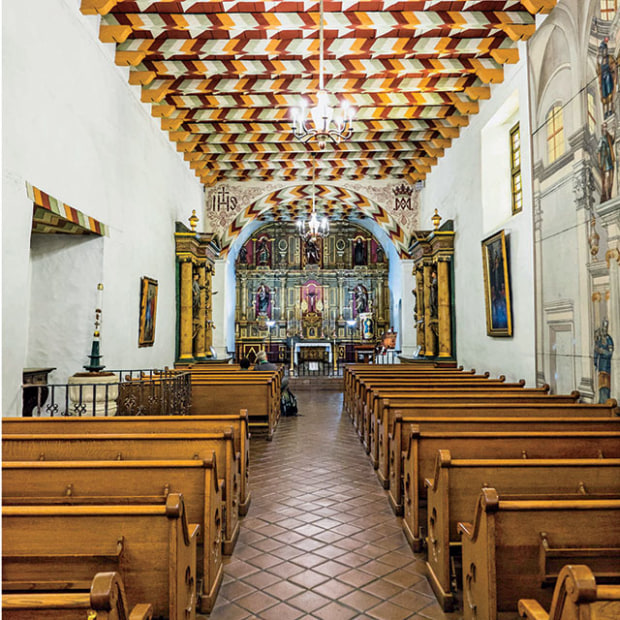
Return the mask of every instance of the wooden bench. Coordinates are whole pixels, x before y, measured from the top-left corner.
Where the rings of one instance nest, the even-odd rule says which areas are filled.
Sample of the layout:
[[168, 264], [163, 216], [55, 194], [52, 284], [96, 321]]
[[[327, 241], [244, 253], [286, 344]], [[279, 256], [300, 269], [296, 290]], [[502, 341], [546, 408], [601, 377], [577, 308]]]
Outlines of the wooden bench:
[[269, 372], [241, 371], [233, 376], [220, 376], [192, 375], [192, 403], [190, 411], [192, 415], [202, 415], [225, 414], [242, 409], [247, 409], [251, 433], [266, 434], [266, 439], [271, 440], [279, 419], [281, 390], [280, 376], [277, 371]]
[[18, 564], [22, 570], [21, 581], [32, 581], [30, 571], [44, 557], [60, 559], [67, 569], [72, 564], [77, 575], [84, 557], [108, 553], [115, 548], [120, 538], [125, 542], [119, 569], [130, 606], [145, 600], [153, 605], [153, 616], [163, 616], [172, 620], [195, 620], [196, 572], [196, 542], [199, 524], [188, 524], [182, 495], [170, 494], [165, 505], [45, 506], [2, 506], [3, 550], [3, 570], [17, 558], [24, 560]]
[[620, 585], [598, 585], [592, 570], [586, 565], [576, 564], [563, 567], [559, 575], [554, 591], [549, 613], [545, 612], [543, 607], [536, 599], [519, 599], [518, 604], [519, 616], [531, 620], [617, 620], [620, 616]]
[[89, 434], [25, 435], [13, 434], [3, 435], [2, 450], [3, 461], [71, 461], [156, 460], [209, 460], [215, 452], [220, 475], [224, 480], [222, 493], [223, 531], [223, 554], [231, 554], [239, 534], [239, 518], [238, 513], [240, 472], [239, 467], [239, 456], [235, 454], [232, 431], [223, 433], [115, 434]]
[[460, 404], [474, 401], [478, 404], [512, 403], [575, 404], [579, 397], [579, 392], [574, 392], [569, 395], [548, 395], [536, 388], [511, 387], [505, 388], [497, 384], [486, 385], [474, 384], [465, 386], [436, 386], [429, 390], [422, 388], [412, 388], [402, 391], [376, 390], [373, 394], [372, 404], [365, 414], [364, 427], [364, 442], [374, 468], [379, 467], [380, 451], [387, 455], [387, 436], [386, 429], [391, 429], [393, 422], [393, 411], [398, 410], [415, 410], [418, 405], [443, 406], [447, 404]]
[[[425, 510], [426, 491], [424, 480], [433, 476], [437, 451], [446, 449], [456, 458], [465, 459], [484, 458], [509, 459], [530, 458], [534, 459], [549, 458], [553, 459], [574, 458], [620, 458], [620, 432], [616, 430], [606, 431], [566, 431], [562, 430], [532, 431], [467, 431], [463, 432], [449, 431], [423, 431], [415, 427], [409, 436], [409, 445], [403, 464], [403, 528], [407, 539], [415, 552], [421, 551], [424, 536], [420, 528], [426, 525], [427, 516]], [[394, 506], [396, 499], [390, 495], [390, 503]]]
[[83, 592], [49, 592], [2, 594], [2, 616], [7, 620], [31, 620], [35, 618], [44, 618], [48, 620], [125, 620], [151, 620], [153, 612], [151, 604], [136, 604], [131, 611], [127, 603], [124, 585], [118, 572], [100, 572], [95, 575], [87, 591]]
[[240, 414], [196, 416], [128, 416], [100, 417], [24, 418], [2, 418], [2, 433], [10, 434], [42, 433], [46, 434], [105, 433], [222, 433], [232, 429], [234, 443], [234, 451], [240, 455], [240, 475], [239, 512], [241, 516], [247, 514], [251, 499], [249, 480], [250, 445], [249, 424], [246, 410], [241, 410]]
[[450, 569], [456, 547], [460, 552], [460, 537], [457, 530], [458, 522], [470, 520], [481, 488], [491, 486], [502, 491], [502, 497], [509, 495], [558, 494], [563, 493], [571, 495], [582, 493], [584, 498], [606, 494], [620, 496], [620, 459], [510, 459], [506, 460], [482, 458], [474, 459], [453, 459], [449, 450], [438, 450], [433, 477], [424, 479], [427, 490], [427, 566], [430, 583], [444, 611], [452, 611], [456, 586], [456, 576]]
[[163, 461], [66, 461], [4, 462], [2, 468], [3, 505], [41, 505], [165, 504], [169, 493], [183, 493], [188, 521], [201, 525], [197, 542], [197, 598], [199, 611], [209, 613], [214, 605], [223, 575], [222, 556], [222, 498], [218, 483], [215, 457], [209, 460]]
[[[463, 614], [465, 620], [485, 618], [495, 620], [501, 612], [516, 613], [519, 598], [535, 598], [547, 607], [551, 604], [552, 588], [546, 587], [549, 576], [542, 547], [541, 534], [545, 533], [547, 540], [564, 551], [564, 558], [567, 563], [583, 564], [584, 556], [591, 560], [601, 553], [600, 571], [620, 577], [617, 557], [607, 558], [607, 551], [620, 549], [620, 499], [557, 499], [552, 495], [546, 498], [528, 499], [505, 499], [493, 488], [483, 488], [472, 514], [472, 522], [459, 522], [458, 527], [462, 540], [463, 586]], [[597, 568], [592, 571], [597, 576]]]
[[392, 484], [402, 480], [402, 456], [409, 446], [408, 434], [410, 429], [415, 426], [417, 417], [514, 417], [556, 417], [560, 418], [581, 417], [590, 417], [611, 418], [617, 416], [618, 409], [616, 400], [610, 399], [607, 404], [593, 404], [577, 403], [571, 404], [559, 403], [552, 400], [541, 403], [517, 403], [503, 402], [499, 398], [496, 403], [478, 402], [472, 398], [469, 402], [437, 404], [436, 405], [416, 404], [407, 410], [402, 406], [392, 414], [388, 411], [383, 413], [383, 418], [392, 422], [389, 432], [379, 420], [378, 435], [378, 475], [381, 482], [390, 489], [391, 496], [400, 504], [400, 484]]

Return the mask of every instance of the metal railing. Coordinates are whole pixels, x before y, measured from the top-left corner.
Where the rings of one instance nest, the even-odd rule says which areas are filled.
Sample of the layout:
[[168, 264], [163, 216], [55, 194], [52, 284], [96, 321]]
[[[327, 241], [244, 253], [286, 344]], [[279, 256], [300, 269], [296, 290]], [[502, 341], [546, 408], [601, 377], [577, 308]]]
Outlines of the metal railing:
[[[23, 416], [28, 417], [92, 416], [135, 415], [185, 415], [189, 413], [191, 401], [191, 374], [187, 371], [179, 371], [166, 369], [141, 369], [113, 370], [106, 374], [91, 380], [87, 373], [80, 374], [77, 381], [64, 384], [23, 385]], [[105, 376], [105, 382], [100, 381]]]

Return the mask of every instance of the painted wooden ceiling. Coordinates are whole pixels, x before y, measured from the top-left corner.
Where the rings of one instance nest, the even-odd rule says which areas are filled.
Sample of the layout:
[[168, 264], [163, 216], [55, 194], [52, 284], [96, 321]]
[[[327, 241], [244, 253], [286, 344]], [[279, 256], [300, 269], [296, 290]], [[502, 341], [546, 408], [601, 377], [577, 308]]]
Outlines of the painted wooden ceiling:
[[324, 82], [334, 108], [346, 100], [355, 111], [352, 138], [319, 152], [317, 144], [300, 142], [293, 135], [292, 110], [303, 103], [313, 108], [319, 86], [319, 1], [153, 0], [81, 0], [83, 14], [101, 14], [100, 40], [116, 44], [116, 64], [130, 67], [129, 82], [142, 88], [141, 97], [200, 180], [207, 186], [220, 182], [261, 181], [311, 181], [313, 158], [316, 162], [316, 176], [324, 181], [393, 179], [414, 182], [424, 178], [478, 110], [479, 101], [490, 97], [490, 84], [502, 82], [505, 64], [518, 61], [517, 40], [527, 39], [535, 31], [535, 13], [551, 11], [557, 0], [408, 0], [324, 0]]

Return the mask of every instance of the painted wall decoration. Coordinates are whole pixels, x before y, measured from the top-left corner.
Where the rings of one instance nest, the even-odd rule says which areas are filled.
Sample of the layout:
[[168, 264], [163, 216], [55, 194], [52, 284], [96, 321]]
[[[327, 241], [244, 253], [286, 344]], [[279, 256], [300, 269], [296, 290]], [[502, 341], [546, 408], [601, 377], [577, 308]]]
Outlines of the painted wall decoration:
[[153, 346], [154, 343], [157, 306], [158, 281], [147, 277], [141, 278], [140, 293], [139, 332], [139, 347]]

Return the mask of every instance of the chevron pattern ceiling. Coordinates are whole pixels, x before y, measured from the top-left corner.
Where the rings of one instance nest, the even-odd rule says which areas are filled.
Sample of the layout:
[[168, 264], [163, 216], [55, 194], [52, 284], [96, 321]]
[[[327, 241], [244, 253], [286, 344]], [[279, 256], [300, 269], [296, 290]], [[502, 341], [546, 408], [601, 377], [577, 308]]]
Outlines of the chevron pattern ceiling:
[[[226, 0], [81, 0], [83, 14], [101, 14], [100, 40], [116, 44], [116, 64], [130, 67], [129, 83], [142, 87], [141, 96], [197, 176], [207, 186], [220, 182], [257, 181], [311, 181], [311, 153], [319, 147], [301, 143], [293, 137], [291, 109], [305, 102], [314, 107], [319, 83], [319, 0], [230, 1]], [[393, 179], [413, 182], [423, 179], [478, 109], [478, 100], [490, 98], [490, 84], [503, 81], [504, 64], [518, 61], [516, 42], [534, 34], [536, 12], [548, 13], [557, 0], [408, 0], [324, 0], [325, 84], [334, 107], [345, 99], [355, 111], [352, 137], [346, 142], [328, 147], [316, 157], [317, 177], [324, 181]]]

